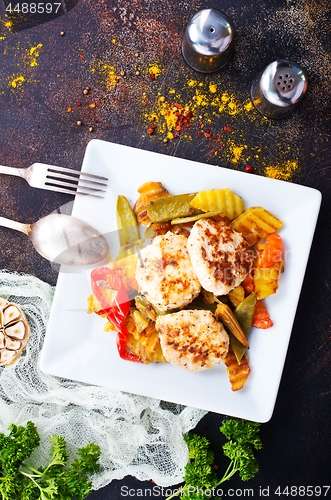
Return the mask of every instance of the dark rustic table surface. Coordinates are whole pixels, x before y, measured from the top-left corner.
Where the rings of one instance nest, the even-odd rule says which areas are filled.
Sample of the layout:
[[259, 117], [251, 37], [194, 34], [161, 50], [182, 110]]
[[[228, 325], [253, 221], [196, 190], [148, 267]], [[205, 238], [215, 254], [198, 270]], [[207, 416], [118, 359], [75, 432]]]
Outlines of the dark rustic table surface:
[[[94, 138], [242, 171], [249, 165], [253, 175], [272, 177], [313, 187], [321, 191], [323, 199], [274, 413], [270, 421], [262, 425], [261, 433], [264, 446], [258, 455], [260, 473], [247, 484], [234, 477], [228, 487], [237, 490], [236, 497], [244, 496], [244, 486], [254, 489], [254, 497], [280, 498], [295, 496], [310, 497], [310, 490], [299, 490], [299, 486], [325, 486], [330, 484], [330, 363], [331, 359], [330, 302], [330, 245], [331, 69], [330, 2], [322, 0], [109, 0], [62, 0], [57, 13], [20, 15], [7, 9], [10, 2], [0, 2], [0, 131], [0, 164], [16, 167], [26, 167], [37, 161], [80, 170], [87, 143]], [[180, 48], [185, 26], [195, 12], [212, 6], [228, 14], [235, 26], [235, 52], [229, 64], [217, 74], [205, 75], [195, 72], [184, 63]], [[289, 59], [306, 68], [309, 80], [307, 96], [293, 115], [278, 122], [263, 118], [251, 105], [249, 100], [250, 82], [257, 72], [275, 59]], [[31, 223], [73, 200], [72, 196], [31, 188], [23, 179], [0, 175], [1, 215], [22, 222]], [[1, 244], [0, 255], [2, 269], [31, 274], [51, 284], [56, 285], [58, 269], [38, 255], [25, 235], [0, 227]], [[159, 102], [161, 96], [171, 105], [196, 106], [191, 128], [180, 131], [179, 136], [164, 142], [167, 135], [166, 120]], [[120, 498], [123, 484], [132, 488], [132, 498], [140, 498], [144, 488], [150, 488], [151, 484], [127, 477], [91, 494], [90, 500]], [[222, 462], [222, 441], [218, 428], [224, 416], [209, 412], [199, 423], [196, 430], [210, 439], [218, 462]], [[275, 492], [278, 486], [283, 490], [288, 486], [296, 487], [279, 496]], [[146, 133], [153, 123], [157, 127], [152, 135]], [[223, 138], [213, 143], [209, 136]], [[86, 96], [83, 91], [86, 86], [91, 88]], [[313, 498], [319, 495], [315, 488]]]

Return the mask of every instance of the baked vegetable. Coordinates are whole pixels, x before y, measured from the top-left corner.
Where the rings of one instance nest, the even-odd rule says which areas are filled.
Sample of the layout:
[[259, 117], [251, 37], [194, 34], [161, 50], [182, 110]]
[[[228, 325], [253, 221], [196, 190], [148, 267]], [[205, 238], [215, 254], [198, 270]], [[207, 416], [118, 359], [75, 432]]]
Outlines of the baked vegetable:
[[273, 326], [273, 323], [270, 318], [267, 310], [264, 304], [259, 300], [257, 300], [255, 309], [254, 314], [252, 326], [256, 328], [265, 329], [269, 328]]
[[239, 285], [236, 287], [228, 293], [228, 296], [230, 300], [234, 307], [236, 307], [244, 300], [245, 296], [245, 290], [243, 286], [241, 285]]
[[171, 223], [172, 224], [182, 224], [192, 222], [194, 222], [203, 218], [211, 218], [219, 214], [219, 212], [207, 212], [205, 213], [196, 215], [189, 217], [177, 218], [172, 220]]
[[239, 362], [238, 361], [231, 347], [230, 347], [229, 351], [224, 361], [224, 362], [227, 367], [227, 371], [230, 383], [231, 383], [231, 390], [236, 391], [242, 389], [250, 373], [250, 369], [247, 361], [245, 357]]
[[[249, 335], [252, 325], [256, 303], [256, 296], [254, 292], [245, 298], [236, 308], [233, 313], [246, 337], [248, 339]], [[238, 362], [240, 362], [247, 348], [236, 338], [230, 335], [230, 342], [234, 353]]]
[[151, 222], [164, 222], [172, 220], [181, 217], [186, 217], [195, 215], [201, 212], [192, 207], [190, 203], [195, 196], [195, 192], [190, 194], [185, 194], [170, 196], [169, 197], [152, 201], [146, 205], [147, 213], [149, 217]]
[[121, 247], [128, 244], [133, 242], [139, 239], [139, 231], [137, 223], [136, 217], [126, 197], [121, 195], [119, 195], [117, 201], [116, 214], [120, 245]]
[[222, 189], [216, 189], [199, 192], [191, 202], [191, 204], [194, 208], [202, 210], [205, 212], [212, 212], [225, 216], [230, 220], [232, 220], [239, 216], [244, 211], [244, 204], [242, 199], [227, 188]]
[[282, 241], [279, 235], [273, 233], [268, 236], [266, 245], [258, 245], [258, 250], [260, 250], [258, 257], [258, 267], [263, 268], [270, 267], [278, 261], [279, 261], [282, 254]]
[[[117, 339], [117, 346], [120, 357], [125, 360], [134, 361], [141, 361], [141, 358], [133, 354], [126, 350], [126, 344], [129, 334], [124, 325], [124, 320], [129, 312], [130, 304], [125, 287], [119, 275], [107, 267], [100, 267], [93, 270], [91, 274], [91, 286], [93, 294], [101, 305], [102, 309], [97, 314], [102, 315], [106, 315], [109, 322], [113, 324], [118, 332]], [[115, 298], [110, 303], [108, 297], [104, 293], [104, 288], [100, 283], [104, 283], [108, 285], [109, 289], [117, 291]]]
[[136, 216], [138, 224], [149, 225], [151, 221], [150, 220], [146, 209], [146, 205], [152, 201], [170, 196], [170, 194], [164, 187], [161, 182], [145, 182], [138, 190], [140, 195], [136, 202], [134, 206], [134, 212]]
[[283, 266], [283, 262], [281, 258], [274, 264], [271, 267], [261, 268], [257, 266], [253, 271], [254, 281], [254, 289], [258, 300], [265, 298], [277, 292], [279, 279]]
[[140, 357], [142, 362], [147, 365], [150, 362], [165, 362], [160, 344], [159, 335], [155, 327], [155, 323], [145, 318], [139, 311], [132, 307], [131, 307], [128, 315], [125, 319], [123, 323], [129, 334], [127, 342], [127, 346], [135, 355]]
[[247, 339], [238, 322], [234, 314], [229, 307], [229, 306], [223, 303], [218, 303], [215, 313], [215, 316], [221, 320], [223, 324], [227, 327], [234, 336], [237, 339], [249, 350], [249, 345]]
[[237, 231], [243, 234], [243, 235], [250, 245], [253, 245], [259, 241], [283, 226], [283, 222], [261, 207], [251, 207], [246, 210], [238, 217], [232, 221], [231, 226]]

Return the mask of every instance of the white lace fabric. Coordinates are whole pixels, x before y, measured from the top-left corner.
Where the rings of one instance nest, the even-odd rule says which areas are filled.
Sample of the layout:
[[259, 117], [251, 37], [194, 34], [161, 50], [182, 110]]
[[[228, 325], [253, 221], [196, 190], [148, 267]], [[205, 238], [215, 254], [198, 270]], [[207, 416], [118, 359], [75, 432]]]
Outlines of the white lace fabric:
[[35, 464], [43, 466], [49, 462], [50, 444], [48, 440], [51, 435], [56, 434], [63, 436], [66, 440], [71, 461], [78, 449], [92, 442], [98, 444], [101, 450], [100, 469], [92, 478], [94, 489], [99, 489], [114, 479], [121, 479], [127, 475], [134, 476], [140, 480], [152, 480], [159, 486], [170, 486], [181, 482], [187, 460], [187, 447], [183, 440], [183, 434], [195, 427], [206, 411], [183, 406], [98, 386], [94, 386], [49, 375], [42, 372], [39, 367], [39, 360], [54, 293], [53, 287], [32, 276], [0, 271], [0, 296], [12, 302], [16, 302], [25, 314], [31, 329], [31, 336], [25, 351], [14, 365], [0, 368], [0, 432], [8, 433], [9, 424], [24, 425], [31, 419], [37, 427], [41, 440], [41, 446], [34, 451], [31, 459]]

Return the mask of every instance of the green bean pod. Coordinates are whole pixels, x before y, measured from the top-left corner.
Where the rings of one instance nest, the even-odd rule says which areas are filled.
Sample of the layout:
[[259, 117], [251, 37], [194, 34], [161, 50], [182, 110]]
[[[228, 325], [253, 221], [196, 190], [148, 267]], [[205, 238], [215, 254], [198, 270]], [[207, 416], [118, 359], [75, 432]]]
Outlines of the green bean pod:
[[[237, 320], [247, 339], [248, 339], [249, 333], [251, 329], [255, 308], [256, 302], [256, 296], [254, 292], [249, 295], [237, 306], [233, 312]], [[238, 362], [241, 360], [247, 348], [240, 342], [230, 333], [230, 339], [231, 345], [235, 355]]]
[[119, 237], [120, 245], [122, 247], [131, 243], [139, 239], [139, 231], [137, 222], [136, 217], [126, 197], [122, 195], [119, 195], [117, 201], [116, 214]]
[[176, 218], [192, 216], [203, 212], [194, 208], [190, 204], [190, 203], [197, 193], [192, 193], [190, 194], [184, 194], [171, 196], [162, 199], [158, 199], [147, 204], [146, 209], [151, 222], [166, 222]]

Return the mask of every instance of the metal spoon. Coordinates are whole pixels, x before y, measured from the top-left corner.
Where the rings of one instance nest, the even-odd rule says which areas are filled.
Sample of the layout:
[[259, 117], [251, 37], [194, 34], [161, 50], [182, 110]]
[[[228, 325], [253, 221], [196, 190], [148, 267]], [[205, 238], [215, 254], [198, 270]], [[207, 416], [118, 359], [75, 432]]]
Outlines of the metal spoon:
[[61, 264], [70, 265], [85, 265], [94, 264], [104, 259], [109, 254], [109, 246], [107, 241], [103, 235], [89, 224], [77, 218], [62, 214], [51, 214], [32, 224], [24, 224], [1, 217], [0, 218], [0, 225], [23, 232], [29, 237], [37, 252], [48, 260]]

